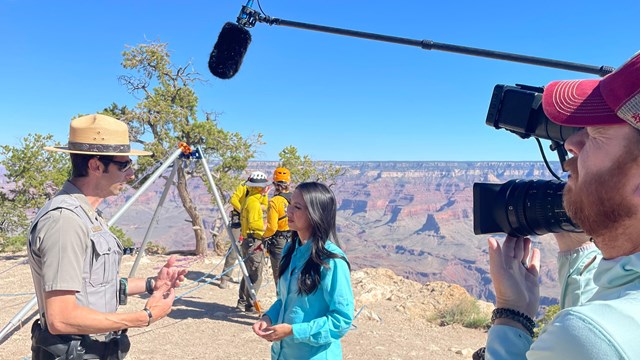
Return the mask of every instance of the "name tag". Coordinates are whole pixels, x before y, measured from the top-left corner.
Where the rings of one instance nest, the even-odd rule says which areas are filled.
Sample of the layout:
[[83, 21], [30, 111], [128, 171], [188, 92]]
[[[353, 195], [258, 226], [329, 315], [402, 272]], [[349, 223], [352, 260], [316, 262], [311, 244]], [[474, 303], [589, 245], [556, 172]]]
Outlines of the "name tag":
[[103, 230], [101, 226], [97, 225], [96, 225], [91, 228], [92, 233], [94, 233], [101, 232]]

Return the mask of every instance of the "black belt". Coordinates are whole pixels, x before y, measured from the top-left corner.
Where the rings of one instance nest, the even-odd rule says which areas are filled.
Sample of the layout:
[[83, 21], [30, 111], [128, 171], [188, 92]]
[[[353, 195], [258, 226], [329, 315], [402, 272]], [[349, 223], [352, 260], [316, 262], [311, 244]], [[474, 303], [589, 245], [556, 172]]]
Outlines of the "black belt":
[[274, 233], [274, 237], [279, 238], [283, 238], [287, 240], [291, 238], [292, 233], [291, 230], [285, 230], [281, 231], [279, 230]]
[[129, 329], [122, 329], [124, 330], [110, 332], [106, 333], [98, 334], [87, 335], [93, 340], [103, 342], [107, 342], [111, 339], [122, 335], [127, 333]]

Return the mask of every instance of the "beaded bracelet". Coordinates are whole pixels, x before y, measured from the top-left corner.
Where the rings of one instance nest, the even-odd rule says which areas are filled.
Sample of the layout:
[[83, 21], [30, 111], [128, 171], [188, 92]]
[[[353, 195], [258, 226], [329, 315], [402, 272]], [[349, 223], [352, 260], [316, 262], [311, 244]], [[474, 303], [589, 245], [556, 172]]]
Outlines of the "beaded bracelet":
[[492, 325], [496, 319], [505, 318], [510, 319], [515, 321], [524, 327], [531, 337], [535, 336], [534, 335], [534, 331], [535, 323], [533, 319], [527, 315], [519, 311], [507, 308], [495, 308], [492, 313], [491, 321]]

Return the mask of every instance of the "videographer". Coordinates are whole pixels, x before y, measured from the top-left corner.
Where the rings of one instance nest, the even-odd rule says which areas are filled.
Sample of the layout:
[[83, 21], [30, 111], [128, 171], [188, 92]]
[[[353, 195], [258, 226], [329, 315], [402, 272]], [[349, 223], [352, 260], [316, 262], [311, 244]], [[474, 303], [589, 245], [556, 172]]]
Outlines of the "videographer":
[[[640, 355], [640, 342], [636, 339], [640, 330], [640, 236], [640, 110], [640, 52], [624, 65], [602, 79], [551, 82], [545, 89], [543, 96], [543, 108], [547, 117], [557, 124], [585, 128], [567, 138], [565, 149], [574, 156], [564, 164], [571, 175], [563, 193], [564, 206], [571, 218], [583, 228], [595, 245], [588, 244], [584, 239], [560, 235], [557, 239], [560, 247], [558, 259], [562, 284], [561, 305], [563, 309], [544, 329], [537, 340], [533, 342], [533, 318], [537, 312], [539, 301], [538, 273], [540, 264], [540, 252], [536, 249], [531, 250], [529, 238], [507, 237], [502, 247], [495, 239], [489, 238], [490, 270], [496, 293], [496, 309], [494, 313], [494, 326], [490, 329], [486, 349], [486, 359], [633, 359]], [[598, 249], [603, 257], [600, 261], [597, 255]]]

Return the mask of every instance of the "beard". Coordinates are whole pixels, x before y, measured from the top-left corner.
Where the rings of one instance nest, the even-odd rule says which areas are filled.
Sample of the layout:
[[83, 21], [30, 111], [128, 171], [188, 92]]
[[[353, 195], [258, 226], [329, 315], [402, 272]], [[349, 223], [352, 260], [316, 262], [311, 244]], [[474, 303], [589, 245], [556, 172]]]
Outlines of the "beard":
[[571, 219], [577, 223], [587, 234], [595, 238], [616, 232], [623, 226], [624, 222], [629, 220], [636, 215], [637, 210], [631, 200], [631, 195], [625, 193], [625, 189], [629, 189], [630, 175], [637, 162], [637, 154], [629, 154], [618, 158], [615, 162], [608, 167], [592, 174], [580, 181], [577, 163], [578, 158], [574, 157], [568, 160], [565, 164], [567, 170], [571, 172], [572, 183], [565, 186], [563, 197], [564, 206]]

